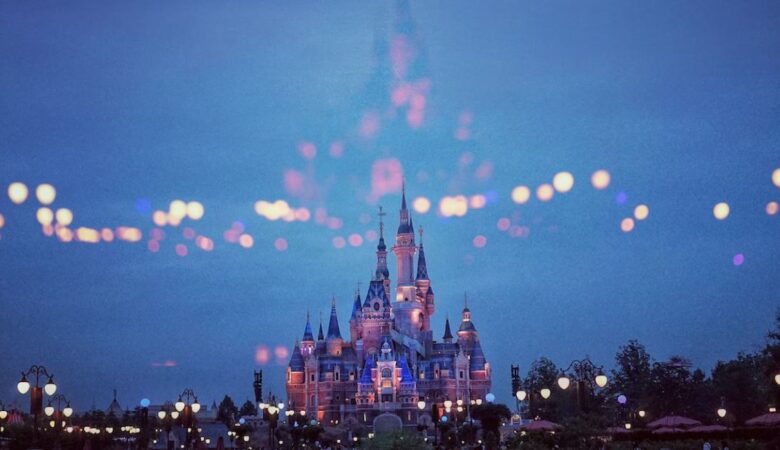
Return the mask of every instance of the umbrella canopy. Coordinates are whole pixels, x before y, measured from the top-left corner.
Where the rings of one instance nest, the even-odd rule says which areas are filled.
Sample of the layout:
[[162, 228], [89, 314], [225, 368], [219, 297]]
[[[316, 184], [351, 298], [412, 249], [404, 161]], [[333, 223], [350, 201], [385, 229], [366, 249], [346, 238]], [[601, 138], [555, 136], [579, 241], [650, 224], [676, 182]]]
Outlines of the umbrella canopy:
[[545, 420], [536, 420], [532, 422], [521, 427], [522, 428], [531, 431], [550, 431], [562, 428], [561, 425]]
[[699, 426], [703, 424], [696, 420], [686, 417], [672, 415], [663, 417], [648, 424], [647, 427], [652, 429], [655, 428], [667, 427], [670, 428], [682, 428], [686, 427]]
[[652, 431], [653, 434], [664, 434], [679, 433], [687, 431], [683, 428], [675, 427], [660, 427]]
[[716, 424], [712, 425], [702, 425], [691, 428], [686, 431], [693, 432], [700, 432], [698, 433], [707, 432], [715, 432], [726, 431], [729, 429], [723, 425]]
[[750, 419], [745, 422], [745, 425], [752, 426], [776, 426], [780, 425], [780, 413], [774, 412], [776, 413], [769, 413]]

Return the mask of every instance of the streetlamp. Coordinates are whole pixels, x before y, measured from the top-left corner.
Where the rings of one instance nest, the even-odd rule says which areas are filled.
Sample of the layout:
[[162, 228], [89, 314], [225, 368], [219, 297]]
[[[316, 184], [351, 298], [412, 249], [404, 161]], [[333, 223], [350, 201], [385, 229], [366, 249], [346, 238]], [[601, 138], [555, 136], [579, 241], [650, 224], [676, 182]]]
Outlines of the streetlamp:
[[[174, 405], [177, 415], [182, 414], [182, 423], [186, 430], [186, 447], [189, 448], [191, 443], [192, 438], [191, 433], [196, 422], [195, 419], [195, 415], [200, 411], [201, 407], [196, 395], [192, 389], [186, 388], [179, 396], [177, 401]], [[195, 430], [195, 434], [197, 435], [197, 430]], [[172, 414], [172, 418], [176, 419]]]
[[[581, 360], [573, 360], [565, 370], [561, 370], [557, 382], [560, 389], [567, 390], [571, 384], [571, 379], [566, 375], [573, 371], [575, 375], [577, 408], [578, 412], [583, 410], [583, 396], [586, 385], [592, 382], [599, 388], [605, 387], [608, 382], [608, 378], [605, 374], [602, 366], [596, 366], [588, 357]], [[584, 378], [582, 374], [592, 374], [596, 373], [592, 380]]]
[[[31, 390], [31, 395], [30, 412], [34, 418], [33, 440], [37, 441], [37, 433], [38, 415], [42, 412], [43, 406], [43, 395], [44, 391], [48, 396], [54, 395], [57, 389], [53, 379], [53, 374], [50, 374], [44, 366], [38, 365], [33, 365], [25, 372], [21, 372], [21, 378], [17, 385], [18, 392], [23, 395]], [[40, 379], [42, 375], [49, 379], [43, 388], [40, 387]], [[32, 387], [27, 378], [29, 376], [35, 378], [35, 385]]]
[[45, 416], [52, 418], [50, 425], [53, 423], [53, 427], [59, 437], [59, 433], [64, 426], [65, 422], [63, 418], [69, 418], [73, 413], [73, 409], [70, 405], [70, 403], [64, 395], [60, 394], [55, 395], [50, 397], [48, 404], [44, 409]]

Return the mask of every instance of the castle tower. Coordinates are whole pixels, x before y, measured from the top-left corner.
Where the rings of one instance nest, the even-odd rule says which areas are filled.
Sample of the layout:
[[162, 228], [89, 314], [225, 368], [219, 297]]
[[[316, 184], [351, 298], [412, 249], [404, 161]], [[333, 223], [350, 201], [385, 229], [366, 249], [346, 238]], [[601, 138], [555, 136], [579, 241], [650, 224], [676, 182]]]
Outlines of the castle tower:
[[362, 334], [362, 303], [360, 295], [359, 286], [356, 291], [350, 321], [350, 334], [351, 342], [355, 343], [361, 338]]
[[332, 356], [341, 356], [343, 340], [341, 336], [337, 317], [335, 297], [332, 300], [332, 305], [326, 341], [327, 349], [327, 353]]
[[307, 310], [306, 323], [304, 333], [300, 345], [300, 350], [302, 354], [306, 356], [311, 355], [314, 351], [315, 343], [310, 322], [310, 315]]
[[393, 308], [395, 320], [395, 328], [400, 332], [416, 339], [426, 328], [427, 315], [425, 309], [424, 299], [420, 299], [417, 294], [417, 287], [413, 278], [413, 257], [417, 250], [414, 238], [414, 227], [407, 208], [404, 188], [402, 195], [402, 202], [400, 212], [400, 222], [396, 237], [396, 244], [393, 248], [397, 264], [397, 278], [395, 301]]
[[420, 239], [417, 268], [417, 273], [415, 278], [416, 296], [418, 301], [424, 305], [425, 313], [422, 322], [422, 330], [430, 330], [430, 318], [433, 314], [435, 310], [434, 299], [434, 295], [428, 273], [427, 266], [423, 244], [423, 229], [421, 226], [419, 231]]
[[458, 343], [463, 350], [469, 353], [473, 347], [479, 340], [479, 335], [472, 321], [471, 312], [468, 307], [467, 298], [464, 294], [464, 308], [462, 312], [462, 320], [457, 333], [458, 339], [457, 337]]

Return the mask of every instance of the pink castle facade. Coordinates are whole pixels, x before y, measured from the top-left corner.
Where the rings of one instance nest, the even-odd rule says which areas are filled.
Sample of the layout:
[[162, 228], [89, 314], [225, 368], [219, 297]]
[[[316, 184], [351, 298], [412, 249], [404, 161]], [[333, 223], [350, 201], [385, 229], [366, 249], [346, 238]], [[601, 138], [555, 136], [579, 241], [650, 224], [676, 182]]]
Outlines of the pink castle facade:
[[[286, 388], [290, 407], [296, 412], [305, 411], [307, 415], [329, 425], [351, 420], [370, 426], [378, 415], [396, 415], [404, 426], [416, 425], [422, 416], [430, 413], [431, 405], [435, 404], [442, 408], [445, 400], [463, 401], [465, 405], [484, 399], [491, 387], [491, 369], [482, 351], [478, 333], [472, 321], [470, 309], [464, 304], [460, 326], [453, 337], [448, 318], [440, 341], [435, 339], [429, 321], [435, 310], [435, 297], [428, 274], [421, 233], [419, 247], [415, 242], [414, 226], [407, 207], [404, 192], [400, 212], [400, 222], [392, 251], [395, 255], [397, 279], [393, 290], [387, 263], [387, 252], [381, 219], [376, 269], [364, 298], [356, 292], [349, 322], [349, 341], [342, 337], [337, 317], [335, 299], [332, 303], [327, 334], [323, 333], [322, 322], [315, 338], [308, 317], [302, 339], [295, 344], [287, 371]], [[418, 408], [418, 400], [425, 400], [427, 407], [422, 412]], [[416, 271], [414, 261], [415, 254], [417, 258]]]

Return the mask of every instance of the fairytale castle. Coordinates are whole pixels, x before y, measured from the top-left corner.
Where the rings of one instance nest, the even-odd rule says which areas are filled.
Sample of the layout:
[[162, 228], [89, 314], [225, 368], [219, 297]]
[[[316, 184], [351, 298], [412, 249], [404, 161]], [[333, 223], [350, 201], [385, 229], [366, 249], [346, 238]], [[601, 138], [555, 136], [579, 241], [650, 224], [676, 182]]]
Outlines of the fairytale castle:
[[[322, 322], [316, 339], [308, 316], [302, 339], [295, 344], [287, 371], [286, 388], [289, 402], [294, 411], [305, 411], [307, 416], [332, 424], [353, 420], [370, 426], [379, 415], [396, 415], [404, 425], [415, 425], [419, 417], [430, 411], [430, 404], [442, 405], [445, 400], [470, 402], [485, 398], [491, 387], [491, 372], [480, 345], [479, 336], [468, 308], [465, 304], [460, 325], [453, 337], [448, 318], [440, 341], [435, 339], [429, 321], [435, 310], [434, 292], [431, 286], [420, 231], [420, 244], [416, 246], [414, 226], [407, 207], [404, 192], [400, 212], [400, 222], [392, 251], [396, 257], [397, 277], [394, 297], [387, 262], [387, 249], [383, 234], [382, 212], [380, 208], [380, 236], [377, 248], [377, 266], [364, 298], [356, 291], [349, 323], [349, 342], [342, 337], [338, 321], [335, 299], [332, 303], [327, 333], [323, 333]], [[428, 405], [425, 412], [418, 411], [418, 400], [425, 400]], [[416, 272], [414, 266], [414, 254], [418, 255]]]

